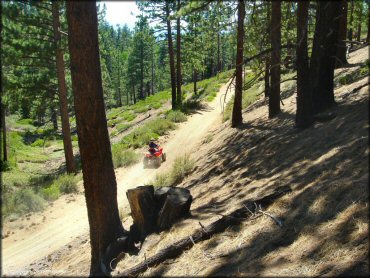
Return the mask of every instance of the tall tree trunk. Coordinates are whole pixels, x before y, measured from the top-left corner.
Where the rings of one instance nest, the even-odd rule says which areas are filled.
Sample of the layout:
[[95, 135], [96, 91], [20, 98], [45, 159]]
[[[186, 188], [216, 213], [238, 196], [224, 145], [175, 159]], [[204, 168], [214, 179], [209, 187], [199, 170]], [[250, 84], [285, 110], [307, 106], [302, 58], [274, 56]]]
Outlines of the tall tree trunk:
[[141, 43], [140, 50], [140, 99], [144, 99], [145, 98], [144, 89], [144, 63], [143, 58], [144, 60], [144, 55], [143, 51], [144, 51], [143, 43]]
[[[353, 20], [354, 4], [354, 0], [351, 0], [350, 18], [349, 25], [348, 36], [348, 40], [352, 41], [353, 37]], [[350, 47], [351, 50], [353, 46], [353, 45], [351, 42]]]
[[193, 82], [194, 94], [197, 94], [197, 71], [194, 67], [193, 72]]
[[370, 40], [370, 3], [368, 3], [368, 7], [367, 18], [368, 18], [367, 25], [367, 33], [366, 42], [369, 42]]
[[[177, 79], [176, 77], [177, 83], [177, 103], [178, 107], [181, 107], [182, 103], [182, 95], [181, 86], [182, 82], [181, 63], [181, 33], [180, 16], [178, 16], [177, 19], [177, 35], [176, 39], [177, 57]], [[177, 0], [177, 11], [179, 11], [181, 7], [180, 4], [180, 0]]]
[[51, 116], [51, 120], [53, 124], [53, 127], [54, 131], [57, 131], [58, 129], [57, 112], [55, 108], [51, 106], [50, 109]]
[[133, 85], [133, 99], [135, 105], [136, 103], [136, 92], [135, 85]]
[[[269, 53], [266, 54], [265, 63], [265, 72], [264, 79], [265, 89], [264, 94], [265, 98], [269, 97], [270, 93], [270, 64], [271, 54]], [[265, 3], [267, 11], [266, 17], [267, 21], [267, 25], [266, 32], [268, 34], [271, 27], [270, 16], [270, 3], [271, 2], [267, 1]]]
[[272, 1], [271, 26], [271, 45], [273, 49], [271, 56], [271, 63], [272, 67], [270, 73], [271, 71], [271, 85], [269, 99], [269, 118], [275, 117], [280, 111], [280, 74], [281, 40], [281, 1]]
[[5, 104], [3, 103], [2, 102], [2, 97], [0, 97], [0, 101], [1, 101], [0, 105], [1, 109], [1, 116], [2, 142], [2, 149], [3, 155], [2, 159], [4, 162], [8, 161], [7, 142], [7, 138], [6, 123], [6, 118], [5, 120], [6, 112]]
[[67, 91], [65, 77], [64, 61], [63, 54], [61, 46], [60, 23], [59, 16], [59, 4], [57, 1], [53, 1], [52, 3], [53, 25], [54, 37], [56, 49], [56, 61], [59, 95], [60, 112], [61, 116], [62, 129], [64, 150], [66, 163], [67, 172], [72, 173], [76, 172], [76, 168], [73, 153], [68, 112], [68, 108]]
[[243, 78], [242, 74], [243, 64], [243, 58], [244, 36], [244, 27], [245, 9], [245, 5], [244, 0], [238, 0], [238, 17], [237, 38], [237, 42], [236, 65], [236, 76], [235, 95], [232, 114], [232, 128], [242, 124], [243, 119], [242, 118], [242, 100]]
[[154, 95], [154, 45], [153, 43], [152, 47], [151, 68], [151, 94]]
[[359, 20], [357, 31], [357, 41], [360, 41], [361, 39], [361, 35], [362, 19], [362, 15], [363, 11], [362, 4], [361, 2], [359, 5], [359, 16], [358, 20]]
[[171, 24], [169, 16], [170, 16], [169, 8], [169, 4], [168, 0], [166, 0], [165, 4], [166, 14], [167, 31], [168, 47], [169, 54], [170, 70], [171, 79], [172, 99], [172, 110], [176, 109], [176, 77], [174, 59], [174, 55], [171, 28]]
[[309, 74], [308, 54], [307, 39], [308, 9], [309, 5], [309, 1], [298, 1], [297, 22], [297, 46], [296, 50], [297, 60], [297, 109], [295, 121], [296, 127], [301, 128], [307, 128], [314, 122], [313, 115], [312, 97], [311, 92]]
[[118, 103], [119, 107], [122, 107], [122, 100], [121, 91], [120, 76], [121, 78], [120, 71], [120, 62], [119, 57], [117, 54], [118, 60]]
[[71, 58], [71, 70], [78, 138], [82, 164], [83, 178], [90, 230], [91, 257], [90, 276], [100, 275], [100, 264], [108, 246], [125, 232], [119, 217], [117, 198], [117, 187], [113, 165], [104, 104], [98, 40], [97, 17], [96, 2], [67, 1], [67, 8], [69, 49]]
[[318, 113], [326, 109], [335, 104], [334, 95], [334, 73], [336, 46], [338, 35], [340, 2], [332, 1], [317, 1], [318, 7], [317, 11], [315, 32], [310, 65], [310, 78], [312, 90], [314, 112]]
[[336, 57], [337, 57], [336, 62], [336, 67], [338, 68], [346, 64], [348, 64], [346, 57], [346, 53], [347, 51], [346, 44], [344, 41], [346, 40], [347, 30], [347, 21], [348, 5], [347, 0], [341, 0], [340, 9], [339, 29], [338, 32], [338, 41]]

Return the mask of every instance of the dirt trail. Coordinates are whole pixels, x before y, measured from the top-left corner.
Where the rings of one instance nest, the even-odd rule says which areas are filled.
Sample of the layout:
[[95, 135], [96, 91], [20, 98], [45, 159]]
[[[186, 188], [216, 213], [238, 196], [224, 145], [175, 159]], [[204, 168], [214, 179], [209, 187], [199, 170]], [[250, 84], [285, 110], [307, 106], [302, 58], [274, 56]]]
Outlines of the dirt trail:
[[[87, 213], [83, 194], [63, 196], [42, 212], [27, 216], [12, 222], [4, 223], [3, 232], [9, 235], [2, 240], [2, 274], [9, 276], [19, 275], [40, 274], [40, 270], [46, 271], [46, 273], [62, 274], [66, 275], [70, 274], [67, 269], [77, 270], [71, 267], [71, 263], [89, 258], [88, 227]], [[118, 203], [121, 210], [123, 206], [124, 213], [129, 212], [125, 193], [127, 189], [150, 182], [156, 174], [165, 171], [170, 168], [175, 158], [185, 152], [193, 153], [197, 145], [201, 142], [207, 131], [212, 129], [215, 124], [219, 124], [221, 120], [221, 112], [220, 97], [226, 90], [227, 84], [222, 86], [217, 96], [212, 102], [207, 104], [207, 108], [190, 116], [187, 122], [180, 124], [178, 129], [170, 133], [162, 144], [167, 154], [167, 160], [159, 169], [143, 169], [142, 162], [131, 167], [116, 169], [116, 176], [118, 187]], [[56, 257], [67, 250], [71, 253], [77, 249], [81, 251], [77, 257], [73, 255], [70, 262], [57, 261]], [[50, 266], [55, 262], [59, 269], [66, 272], [59, 273], [56, 268]]]

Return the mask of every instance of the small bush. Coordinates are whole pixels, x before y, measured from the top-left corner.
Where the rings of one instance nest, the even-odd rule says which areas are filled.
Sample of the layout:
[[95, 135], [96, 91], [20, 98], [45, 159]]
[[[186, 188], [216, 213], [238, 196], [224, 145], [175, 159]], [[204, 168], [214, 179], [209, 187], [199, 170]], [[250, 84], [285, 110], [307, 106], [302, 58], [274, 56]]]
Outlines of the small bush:
[[160, 187], [165, 186], [169, 186], [170, 182], [169, 178], [169, 174], [167, 173], [158, 173], [160, 174], [156, 174], [153, 184], [154, 186], [158, 186]]
[[44, 140], [42, 139], [38, 139], [32, 143], [31, 146], [36, 147], [43, 147], [44, 145]]
[[131, 111], [127, 111], [123, 112], [122, 116], [124, 119], [124, 120], [129, 122], [135, 119], [136, 117], [136, 115]]
[[174, 123], [167, 119], [155, 119], [155, 120], [148, 122], [147, 126], [152, 132], [160, 135], [164, 135], [168, 130], [172, 130], [176, 127]]
[[123, 124], [118, 124], [117, 127], [116, 126], [118, 132], [122, 132], [128, 129], [132, 126], [131, 124], [127, 124], [121, 123]]
[[78, 136], [76, 135], [72, 135], [71, 138], [72, 141], [78, 141]]
[[60, 195], [60, 189], [58, 185], [56, 184], [52, 184], [52, 185], [46, 188], [43, 188], [41, 191], [43, 198], [49, 201], [52, 201], [58, 199]]
[[176, 123], [180, 122], [184, 122], [187, 119], [184, 113], [180, 111], [175, 110], [177, 111], [170, 110], [165, 117], [169, 120]]
[[60, 192], [68, 194], [69, 193], [77, 192], [77, 182], [75, 176], [72, 174], [64, 174], [60, 176], [54, 181], [53, 185], [58, 187], [60, 190]]
[[112, 146], [112, 155], [113, 163], [115, 168], [126, 166], [129, 166], [138, 162], [140, 158], [139, 155], [132, 150], [130, 149], [125, 149], [123, 144], [115, 144], [113, 145]]
[[176, 158], [172, 167], [170, 171], [166, 173], [158, 174], [157, 174], [153, 183], [156, 186], [173, 186], [181, 182], [193, 169], [195, 164], [194, 160], [191, 159], [189, 153], [184, 155]]
[[42, 198], [29, 188], [25, 188], [16, 192], [12, 201], [13, 205], [14, 212], [19, 213], [25, 213], [33, 211], [39, 211], [43, 209], [44, 205], [44, 201]]
[[23, 118], [25, 119], [20, 119], [16, 122], [19, 124], [24, 125], [33, 125], [33, 120], [28, 118]]

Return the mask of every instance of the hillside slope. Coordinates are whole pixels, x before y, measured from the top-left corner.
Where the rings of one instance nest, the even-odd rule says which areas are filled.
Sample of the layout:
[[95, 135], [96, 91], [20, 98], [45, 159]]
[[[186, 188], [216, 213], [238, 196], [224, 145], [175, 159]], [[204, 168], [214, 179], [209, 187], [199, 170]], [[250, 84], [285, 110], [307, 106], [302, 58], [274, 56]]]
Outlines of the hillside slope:
[[[272, 205], [262, 209], [276, 216], [284, 222], [281, 228], [269, 217], [261, 214], [256, 218], [228, 228], [225, 232], [198, 243], [178, 257], [147, 270], [144, 275], [192, 276], [197, 275], [248, 275], [257, 276], [365, 275], [369, 273], [367, 255], [369, 251], [368, 226], [369, 191], [368, 186], [368, 132], [369, 128], [368, 115], [369, 92], [368, 76], [345, 85], [336, 87], [335, 97], [338, 104], [329, 111], [337, 116], [330, 120], [315, 123], [314, 127], [301, 131], [293, 129], [296, 101], [294, 91], [284, 92], [282, 112], [277, 118], [269, 121], [266, 103], [262, 98], [243, 112], [244, 124], [238, 129], [231, 129], [228, 122], [215, 127], [196, 148], [197, 168], [180, 186], [190, 189], [194, 199], [191, 209], [192, 216], [173, 226], [169, 231], [151, 235], [146, 240], [138, 256], [127, 256], [119, 262], [113, 275], [118, 275], [183, 237], [188, 237], [201, 224], [205, 226], [242, 206], [245, 201], [258, 197], [287, 185], [292, 188], [292, 192], [279, 199]], [[355, 74], [368, 58], [369, 47], [351, 53], [349, 61], [351, 65], [346, 68], [336, 70], [336, 79], [350, 73]]]

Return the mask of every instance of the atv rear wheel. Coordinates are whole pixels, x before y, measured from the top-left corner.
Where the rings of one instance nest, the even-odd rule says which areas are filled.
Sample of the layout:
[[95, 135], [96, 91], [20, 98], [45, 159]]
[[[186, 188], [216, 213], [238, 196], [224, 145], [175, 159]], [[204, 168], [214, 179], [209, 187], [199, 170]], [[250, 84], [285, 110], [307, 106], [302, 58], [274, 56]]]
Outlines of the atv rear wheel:
[[163, 153], [162, 156], [162, 162], [165, 162], [166, 160], [166, 153]]
[[161, 166], [161, 158], [159, 157], [157, 157], [155, 161], [156, 166], [159, 167]]

